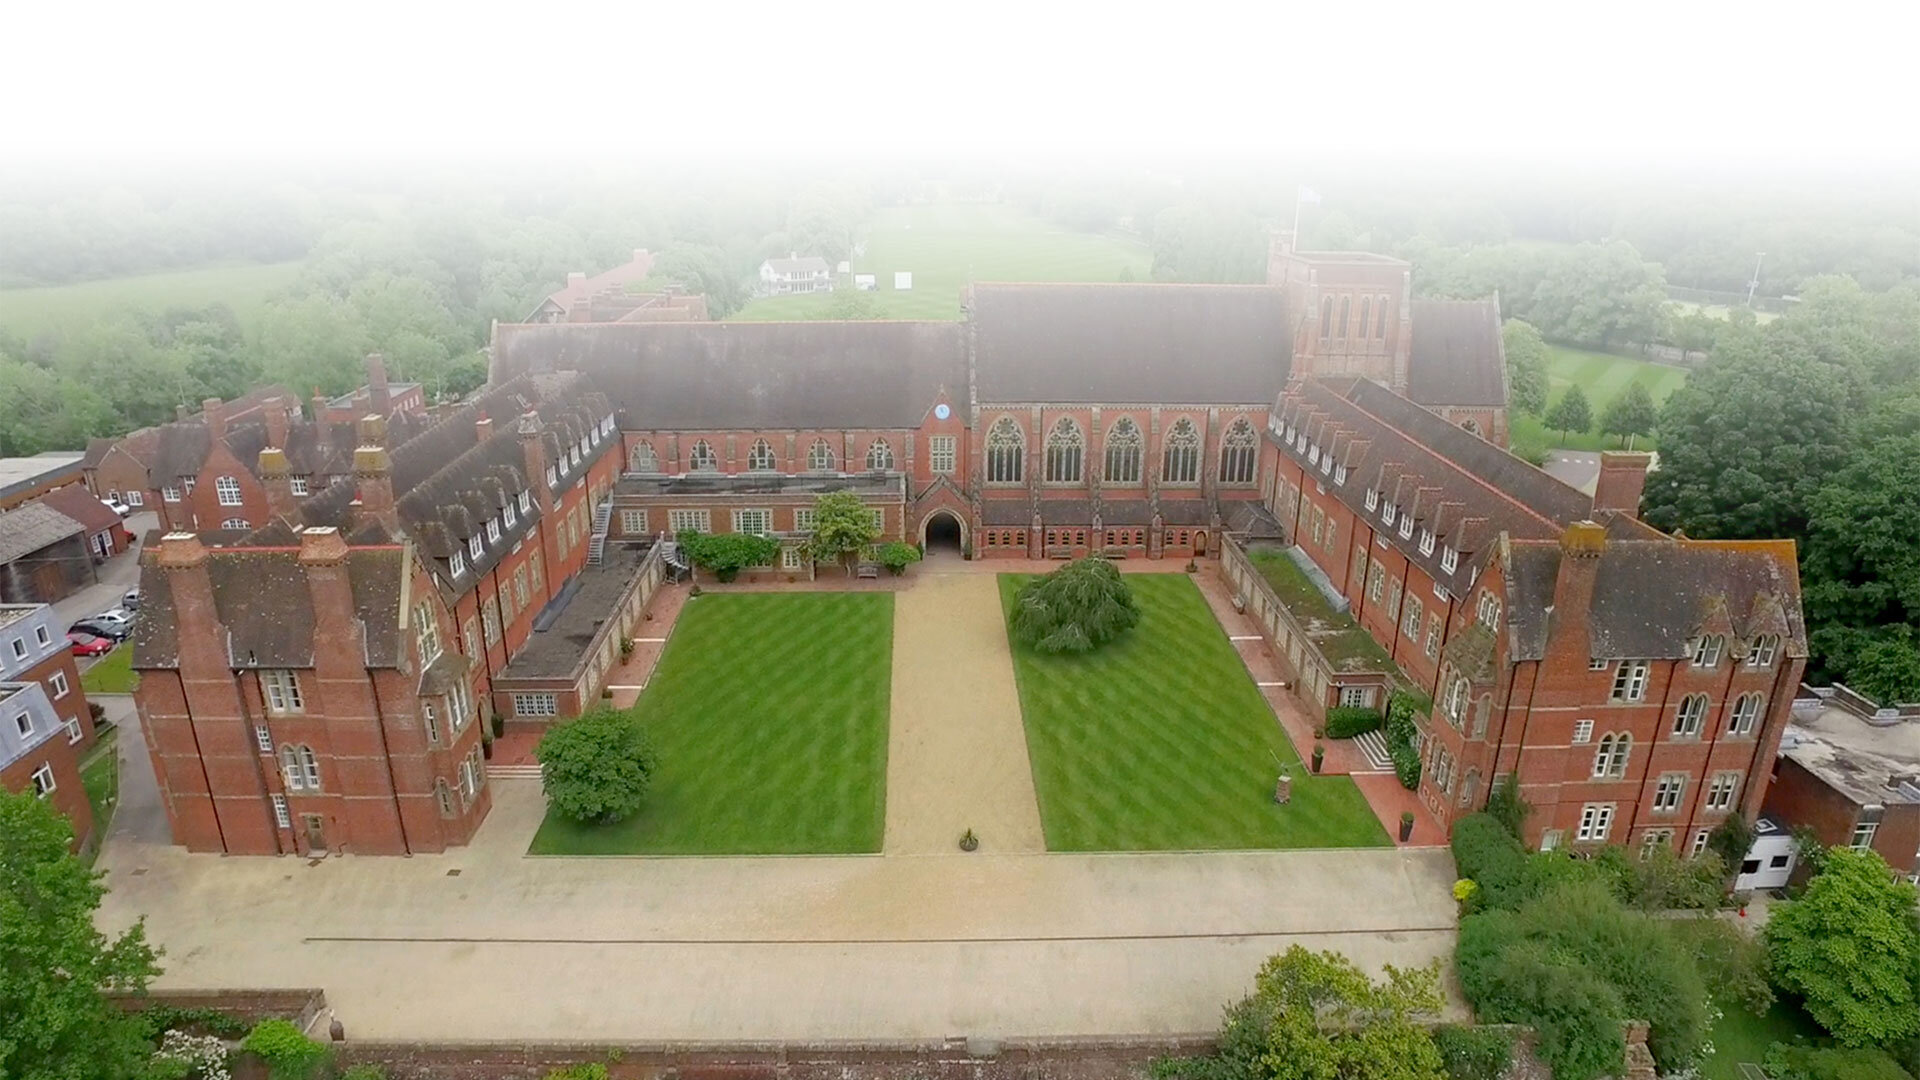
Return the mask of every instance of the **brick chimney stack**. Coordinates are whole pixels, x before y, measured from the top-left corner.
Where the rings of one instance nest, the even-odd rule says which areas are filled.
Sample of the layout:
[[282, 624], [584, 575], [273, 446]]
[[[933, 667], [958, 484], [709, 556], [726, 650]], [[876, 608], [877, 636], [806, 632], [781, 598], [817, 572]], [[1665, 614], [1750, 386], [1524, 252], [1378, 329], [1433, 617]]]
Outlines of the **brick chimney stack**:
[[390, 386], [382, 353], [369, 353], [365, 360], [370, 410], [385, 418], [391, 411]]
[[493, 434], [493, 422], [490, 417], [482, 416], [475, 421], [475, 429], [478, 442], [485, 443]]
[[1634, 517], [1638, 515], [1647, 474], [1652, 458], [1650, 454], [1643, 452], [1603, 451], [1600, 456], [1600, 469], [1593, 500], [1593, 510], [1597, 514], [1603, 511], [1615, 511]]
[[226, 432], [226, 420], [223, 404], [220, 398], [210, 397], [203, 400], [202, 407], [202, 415], [211, 436], [216, 440], [223, 439]]
[[187, 405], [183, 403], [176, 404], [175, 416], [176, 422], [184, 422], [188, 420], [191, 414]]
[[314, 421], [323, 423], [327, 421], [329, 411], [328, 400], [316, 385], [312, 391], [310, 401]]
[[287, 444], [290, 428], [290, 419], [287, 404], [276, 396], [267, 402], [265, 408], [265, 422], [269, 446], [284, 449]]
[[569, 272], [566, 277], [566, 288], [571, 290], [584, 287], [587, 276], [584, 272]]
[[275, 518], [298, 518], [297, 501], [292, 493], [289, 461], [283, 449], [277, 446], [270, 446], [260, 451], [258, 463], [261, 480], [266, 492], [269, 512]]
[[553, 493], [546, 480], [547, 459], [542, 433], [542, 427], [537, 413], [530, 411], [521, 417], [517, 429], [517, 435], [523, 451], [523, 461], [528, 485], [543, 513], [552, 511]]
[[1592, 605], [1599, 567], [1607, 545], [1606, 528], [1598, 523], [1588, 520], [1575, 522], [1566, 527], [1560, 540], [1561, 556], [1554, 588], [1552, 622], [1556, 629], [1549, 640], [1549, 649], [1563, 649], [1584, 659], [1590, 659], [1591, 641], [1589, 614]]
[[362, 512], [378, 520], [390, 535], [399, 535], [399, 525], [391, 473], [391, 458], [384, 445], [385, 422], [383, 417], [368, 415], [359, 424], [360, 445], [355, 449], [353, 467], [358, 503]]

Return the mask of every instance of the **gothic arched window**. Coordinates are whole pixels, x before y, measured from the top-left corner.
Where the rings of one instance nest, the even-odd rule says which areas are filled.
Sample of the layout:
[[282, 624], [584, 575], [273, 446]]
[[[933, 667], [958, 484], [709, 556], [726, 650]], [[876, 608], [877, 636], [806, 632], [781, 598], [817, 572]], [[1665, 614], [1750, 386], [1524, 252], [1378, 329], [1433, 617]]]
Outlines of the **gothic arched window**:
[[1012, 418], [1003, 416], [991, 428], [986, 439], [987, 461], [987, 482], [997, 484], [1017, 484], [1023, 481], [1025, 448], [1021, 430]]
[[1106, 437], [1104, 480], [1109, 483], [1137, 484], [1141, 479], [1143, 439], [1139, 428], [1131, 418], [1122, 417], [1111, 426]]
[[757, 438], [750, 450], [748, 457], [748, 469], [756, 471], [770, 471], [776, 469], [776, 458], [773, 450], [766, 440]]
[[870, 444], [866, 457], [866, 465], [869, 470], [880, 471], [893, 469], [894, 459], [890, 446], [886, 440], [877, 438]]
[[635, 472], [652, 473], [659, 471], [658, 459], [655, 451], [650, 442], [642, 441], [635, 444], [630, 455], [630, 469]]
[[717, 471], [718, 467], [717, 457], [711, 444], [705, 438], [695, 442], [689, 454], [689, 467], [694, 471]]
[[1045, 480], [1049, 483], [1077, 483], [1083, 478], [1084, 438], [1078, 425], [1070, 418], [1062, 417], [1054, 426], [1048, 436], [1045, 447]]
[[809, 471], [825, 472], [836, 471], [836, 455], [830, 443], [824, 439], [815, 439], [808, 450], [807, 467]]
[[1184, 417], [1175, 422], [1165, 440], [1162, 476], [1164, 482], [1172, 484], [1191, 484], [1197, 482], [1200, 440], [1194, 425], [1190, 419]]
[[1224, 436], [1220, 461], [1219, 476], [1220, 482], [1228, 484], [1250, 484], [1255, 480], [1257, 457], [1257, 437], [1249, 421], [1243, 417], [1236, 420], [1229, 428]]

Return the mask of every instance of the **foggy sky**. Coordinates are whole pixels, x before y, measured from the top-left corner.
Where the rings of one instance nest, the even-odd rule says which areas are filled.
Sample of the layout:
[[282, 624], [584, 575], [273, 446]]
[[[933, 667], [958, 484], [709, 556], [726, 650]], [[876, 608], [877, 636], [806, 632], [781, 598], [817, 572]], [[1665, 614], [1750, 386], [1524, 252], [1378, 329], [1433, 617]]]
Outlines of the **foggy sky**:
[[4, 18], [8, 62], [0, 67], [0, 158], [169, 164], [211, 160], [488, 158], [858, 156], [976, 153], [1060, 160], [1115, 151], [1263, 156], [1441, 156], [1500, 161], [1905, 164], [1920, 160], [1919, 82], [1910, 49], [1920, 30], [1920, 1], [1799, 4], [1537, 2], [1511, 5], [1329, 1], [1317, 5], [1242, 4], [822, 3], [528, 4], [141, 4], [17, 4]]

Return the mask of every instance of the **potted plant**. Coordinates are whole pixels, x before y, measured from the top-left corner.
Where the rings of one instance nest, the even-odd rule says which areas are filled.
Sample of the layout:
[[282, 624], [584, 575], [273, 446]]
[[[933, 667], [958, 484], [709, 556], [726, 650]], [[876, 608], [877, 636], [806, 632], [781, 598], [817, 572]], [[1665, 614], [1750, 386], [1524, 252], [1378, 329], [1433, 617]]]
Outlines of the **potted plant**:
[[1313, 749], [1312, 756], [1312, 769], [1313, 773], [1317, 774], [1321, 773], [1325, 753], [1324, 746], [1316, 742]]
[[621, 636], [619, 647], [623, 660], [630, 658], [635, 650], [635, 642], [631, 637], [625, 636]]
[[959, 846], [962, 851], [971, 852], [976, 850], [979, 845], [979, 840], [973, 829], [967, 828], [959, 840]]
[[1415, 821], [1414, 814], [1410, 811], [1406, 811], [1401, 814], [1399, 836], [1400, 842], [1404, 843], [1410, 840], [1413, 830]]
[[504, 715], [496, 711], [492, 714], [490, 724], [492, 733], [495, 738], [503, 736], [504, 732], [505, 719]]
[[494, 740], [491, 734], [483, 732], [482, 744], [483, 754], [483, 758], [489, 760], [493, 757], [493, 752]]

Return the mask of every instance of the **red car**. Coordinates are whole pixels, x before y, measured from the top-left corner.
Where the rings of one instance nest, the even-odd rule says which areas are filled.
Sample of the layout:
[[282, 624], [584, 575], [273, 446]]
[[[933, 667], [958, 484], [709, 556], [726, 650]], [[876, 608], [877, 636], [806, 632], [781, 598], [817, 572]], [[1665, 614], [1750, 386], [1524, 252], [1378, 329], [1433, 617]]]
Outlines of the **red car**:
[[104, 655], [112, 649], [115, 643], [110, 639], [77, 631], [67, 634], [72, 655], [83, 657], [92, 657]]

